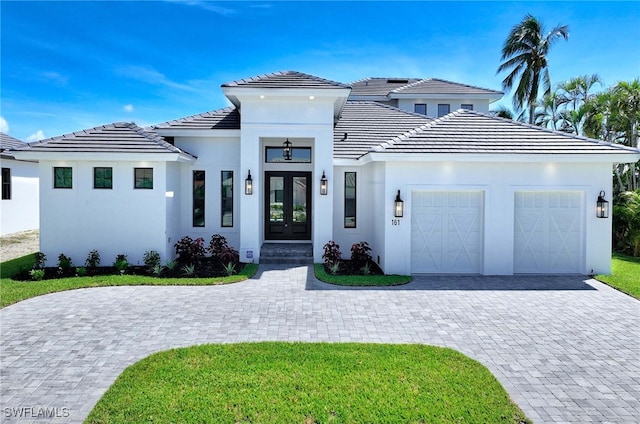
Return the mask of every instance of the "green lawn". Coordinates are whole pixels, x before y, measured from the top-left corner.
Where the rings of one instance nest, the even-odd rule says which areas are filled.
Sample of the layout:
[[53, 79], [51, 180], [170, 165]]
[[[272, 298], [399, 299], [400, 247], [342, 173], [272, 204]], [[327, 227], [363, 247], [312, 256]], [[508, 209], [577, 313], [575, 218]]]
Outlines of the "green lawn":
[[620, 254], [614, 253], [612, 260], [612, 271], [611, 275], [595, 275], [596, 279], [636, 298], [640, 300], [640, 258], [636, 258]]
[[530, 423], [492, 374], [481, 364], [452, 349], [421, 345], [294, 343], [267, 342], [198, 346], [171, 350], [154, 354], [127, 368], [96, 405], [84, 423], [402, 423]]
[[337, 285], [350, 286], [389, 286], [405, 284], [411, 282], [413, 277], [404, 275], [371, 275], [367, 276], [361, 275], [355, 275], [351, 276], [345, 275], [332, 275], [327, 273], [324, 268], [323, 264], [314, 264], [315, 277], [321, 281]]
[[218, 285], [242, 281], [255, 275], [258, 266], [254, 264], [247, 264], [239, 274], [227, 277], [207, 278], [158, 278], [147, 276], [125, 275], [115, 275], [67, 278], [54, 280], [33, 281], [16, 281], [9, 279], [12, 275], [24, 269], [30, 269], [33, 265], [33, 254], [9, 261], [0, 264], [0, 307], [4, 307], [22, 300], [49, 293], [80, 288], [133, 285]]

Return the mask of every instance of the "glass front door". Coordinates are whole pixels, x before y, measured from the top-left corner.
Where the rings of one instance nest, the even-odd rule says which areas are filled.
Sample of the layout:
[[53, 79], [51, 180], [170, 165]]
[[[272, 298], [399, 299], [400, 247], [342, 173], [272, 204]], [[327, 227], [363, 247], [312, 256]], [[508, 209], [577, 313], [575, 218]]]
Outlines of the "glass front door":
[[311, 233], [311, 173], [305, 172], [265, 172], [265, 185], [265, 240], [309, 240]]

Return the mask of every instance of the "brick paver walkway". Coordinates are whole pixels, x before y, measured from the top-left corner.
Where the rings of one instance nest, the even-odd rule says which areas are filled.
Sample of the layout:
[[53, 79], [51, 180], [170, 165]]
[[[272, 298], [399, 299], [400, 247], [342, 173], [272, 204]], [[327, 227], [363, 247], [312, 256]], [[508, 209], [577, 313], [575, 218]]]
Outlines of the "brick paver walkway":
[[[124, 368], [152, 353], [174, 347], [205, 343], [276, 340], [301, 341], [424, 343], [452, 347], [482, 362], [494, 373], [516, 402], [535, 423], [584, 422], [637, 423], [640, 416], [640, 302], [595, 281], [580, 276], [474, 277], [417, 277], [412, 284], [394, 288], [342, 289], [314, 281], [310, 267], [261, 266], [258, 275], [250, 281], [224, 286], [196, 287], [120, 287], [73, 290], [30, 299], [0, 310], [1, 335], [0, 340], [0, 422], [81, 422]], [[32, 418], [42, 411], [59, 414], [59, 418]], [[30, 417], [17, 419], [12, 416], [21, 411]]]

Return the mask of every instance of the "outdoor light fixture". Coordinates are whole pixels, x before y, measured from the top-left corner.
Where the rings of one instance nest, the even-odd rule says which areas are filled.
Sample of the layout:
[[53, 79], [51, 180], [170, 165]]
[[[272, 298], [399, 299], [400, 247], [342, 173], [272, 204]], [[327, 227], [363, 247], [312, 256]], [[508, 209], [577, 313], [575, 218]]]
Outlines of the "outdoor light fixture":
[[403, 217], [404, 202], [403, 201], [400, 196], [400, 190], [398, 190], [394, 203], [394, 213], [395, 217]]
[[328, 181], [326, 177], [324, 170], [321, 178], [320, 181], [320, 194], [323, 195], [327, 195], [328, 191]]
[[245, 194], [248, 195], [252, 195], [252, 189], [253, 191], [252, 184], [252, 177], [249, 169], [247, 178], [245, 180]]
[[283, 144], [283, 156], [285, 161], [289, 161], [292, 160], [292, 144], [287, 138], [285, 142]]
[[597, 218], [608, 218], [609, 210], [609, 202], [604, 199], [605, 193], [605, 191], [600, 191], [597, 201], [596, 206], [596, 214]]

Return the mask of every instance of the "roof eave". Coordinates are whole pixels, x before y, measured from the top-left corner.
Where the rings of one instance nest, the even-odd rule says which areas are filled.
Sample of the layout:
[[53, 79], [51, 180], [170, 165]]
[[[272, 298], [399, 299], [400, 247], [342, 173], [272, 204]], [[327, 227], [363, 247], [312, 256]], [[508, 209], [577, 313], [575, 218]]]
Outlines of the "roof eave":
[[216, 129], [194, 128], [154, 128], [155, 132], [162, 136], [177, 137], [202, 137], [225, 138], [239, 138], [241, 133], [241, 129]]
[[403, 153], [377, 152], [371, 151], [361, 157], [359, 160], [363, 160], [368, 157], [367, 161], [380, 162], [442, 162], [446, 161], [453, 162], [509, 162], [532, 163], [548, 163], [552, 162], [569, 163], [633, 163], [640, 160], [640, 152], [636, 154], [631, 152], [627, 153], [618, 153], [564, 154], [560, 153], [556, 154], [541, 153], [537, 154], [521, 153], [419, 153], [411, 152]]
[[194, 156], [184, 152], [151, 153], [145, 152], [87, 152], [89, 151], [69, 152], [37, 151], [29, 150], [31, 151], [16, 151], [16, 158], [23, 160], [56, 161], [139, 161], [162, 162], [172, 162], [193, 163], [198, 159]]
[[397, 93], [391, 92], [388, 96], [389, 99], [444, 99], [477, 100], [487, 100], [491, 103], [503, 98], [503, 93], [449, 93], [423, 93], [425, 94], [418, 93]]

